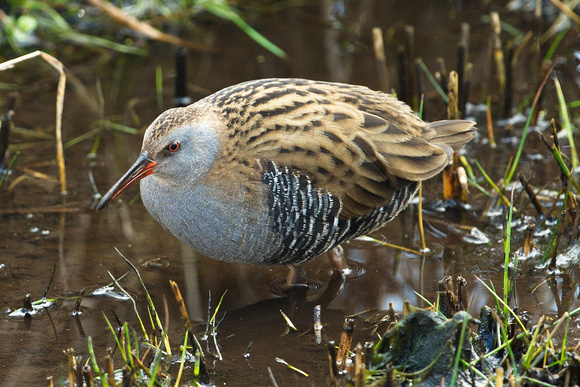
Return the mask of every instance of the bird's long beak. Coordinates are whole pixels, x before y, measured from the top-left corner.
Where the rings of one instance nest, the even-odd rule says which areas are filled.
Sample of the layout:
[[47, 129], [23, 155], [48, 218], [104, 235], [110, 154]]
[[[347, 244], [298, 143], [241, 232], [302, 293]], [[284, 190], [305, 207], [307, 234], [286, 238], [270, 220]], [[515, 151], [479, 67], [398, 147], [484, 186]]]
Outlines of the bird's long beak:
[[158, 165], [158, 163], [149, 159], [147, 151], [143, 151], [139, 156], [135, 163], [131, 167], [113, 186], [101, 199], [95, 208], [96, 212], [105, 207], [108, 203], [124, 191], [129, 186], [154, 172], [154, 168]]

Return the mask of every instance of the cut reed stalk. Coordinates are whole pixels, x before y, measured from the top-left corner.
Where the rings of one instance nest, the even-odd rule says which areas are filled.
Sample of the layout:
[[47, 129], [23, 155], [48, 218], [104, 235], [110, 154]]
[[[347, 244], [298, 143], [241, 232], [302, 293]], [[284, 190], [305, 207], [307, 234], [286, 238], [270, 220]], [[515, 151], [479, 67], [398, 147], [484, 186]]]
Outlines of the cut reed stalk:
[[380, 27], [374, 27], [372, 30], [373, 45], [374, 51], [377, 67], [380, 89], [385, 92], [389, 92], [388, 72], [383, 39], [382, 30]]

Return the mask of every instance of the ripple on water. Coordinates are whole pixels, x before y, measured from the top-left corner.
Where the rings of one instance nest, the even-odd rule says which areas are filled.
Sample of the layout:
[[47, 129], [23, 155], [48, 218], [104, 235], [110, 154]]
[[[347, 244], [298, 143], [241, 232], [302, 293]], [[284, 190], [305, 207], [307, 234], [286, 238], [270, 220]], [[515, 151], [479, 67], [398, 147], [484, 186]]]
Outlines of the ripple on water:
[[[365, 274], [366, 270], [363, 265], [358, 262], [348, 260], [347, 262], [349, 269], [344, 272], [346, 279], [351, 280], [356, 279], [361, 277]], [[315, 272], [313, 273], [316, 277], [324, 282], [328, 281], [332, 276], [334, 269], [329, 263], [324, 265], [319, 266]]]
[[473, 227], [470, 232], [470, 233], [465, 235], [462, 239], [467, 243], [476, 244], [488, 244], [490, 241], [489, 237], [483, 232], [476, 227]]
[[[289, 288], [286, 281], [286, 277], [280, 277], [271, 282], [270, 289], [271, 294], [278, 296], [284, 297], [288, 296], [288, 292]], [[324, 282], [313, 278], [307, 277], [304, 282], [306, 283], [293, 285], [291, 286], [296, 287], [303, 287], [307, 288], [308, 293], [315, 293], [322, 289]]]
[[39, 301], [32, 303], [32, 310], [24, 308], [20, 308], [13, 311], [7, 311], [8, 317], [23, 318], [27, 315], [32, 316], [44, 311], [45, 309], [50, 307], [55, 304], [55, 300], [44, 299]]
[[91, 295], [96, 296], [104, 296], [119, 300], [129, 300], [129, 296], [126, 294], [116, 289], [112, 286], [106, 286], [99, 288], [92, 292]]

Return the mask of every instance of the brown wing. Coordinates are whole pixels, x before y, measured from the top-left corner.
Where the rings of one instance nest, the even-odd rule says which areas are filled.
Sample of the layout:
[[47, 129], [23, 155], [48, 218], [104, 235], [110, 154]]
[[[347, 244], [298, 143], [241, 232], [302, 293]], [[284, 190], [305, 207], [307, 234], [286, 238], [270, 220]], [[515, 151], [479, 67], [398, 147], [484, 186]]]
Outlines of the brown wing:
[[[250, 82], [240, 86], [212, 104], [220, 106], [230, 125], [227, 130], [231, 148], [225, 152], [247, 162], [265, 159], [308, 175], [315, 187], [324, 188], [343, 202], [342, 217], [347, 218], [365, 215], [380, 207], [388, 205], [394, 192], [412, 181], [424, 180], [436, 174], [449, 163], [451, 148], [457, 148], [458, 144], [446, 145], [447, 140], [438, 136], [439, 129], [434, 129], [416, 117], [408, 106], [385, 94], [359, 86], [298, 80], [275, 79]], [[458, 125], [450, 130], [446, 124], [439, 123], [440, 130], [449, 129], [445, 135], [452, 138], [451, 133], [459, 131], [468, 132], [473, 123]], [[467, 141], [458, 140], [461, 147]]]

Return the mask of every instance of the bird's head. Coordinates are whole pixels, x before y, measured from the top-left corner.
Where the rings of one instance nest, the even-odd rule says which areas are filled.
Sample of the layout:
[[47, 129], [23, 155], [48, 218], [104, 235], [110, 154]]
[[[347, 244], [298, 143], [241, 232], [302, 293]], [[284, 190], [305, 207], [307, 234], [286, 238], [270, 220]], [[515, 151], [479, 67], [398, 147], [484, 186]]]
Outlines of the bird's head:
[[200, 110], [193, 105], [188, 107], [170, 109], [160, 115], [146, 130], [140, 155], [135, 162], [129, 169], [102, 198], [95, 208], [97, 210], [104, 208], [107, 204], [134, 183], [153, 174], [155, 178], [163, 180], [164, 184], [173, 185], [175, 190], [196, 182], [203, 178], [211, 168], [217, 156], [219, 149], [219, 141], [215, 120], [207, 119], [207, 115], [202, 115]]

